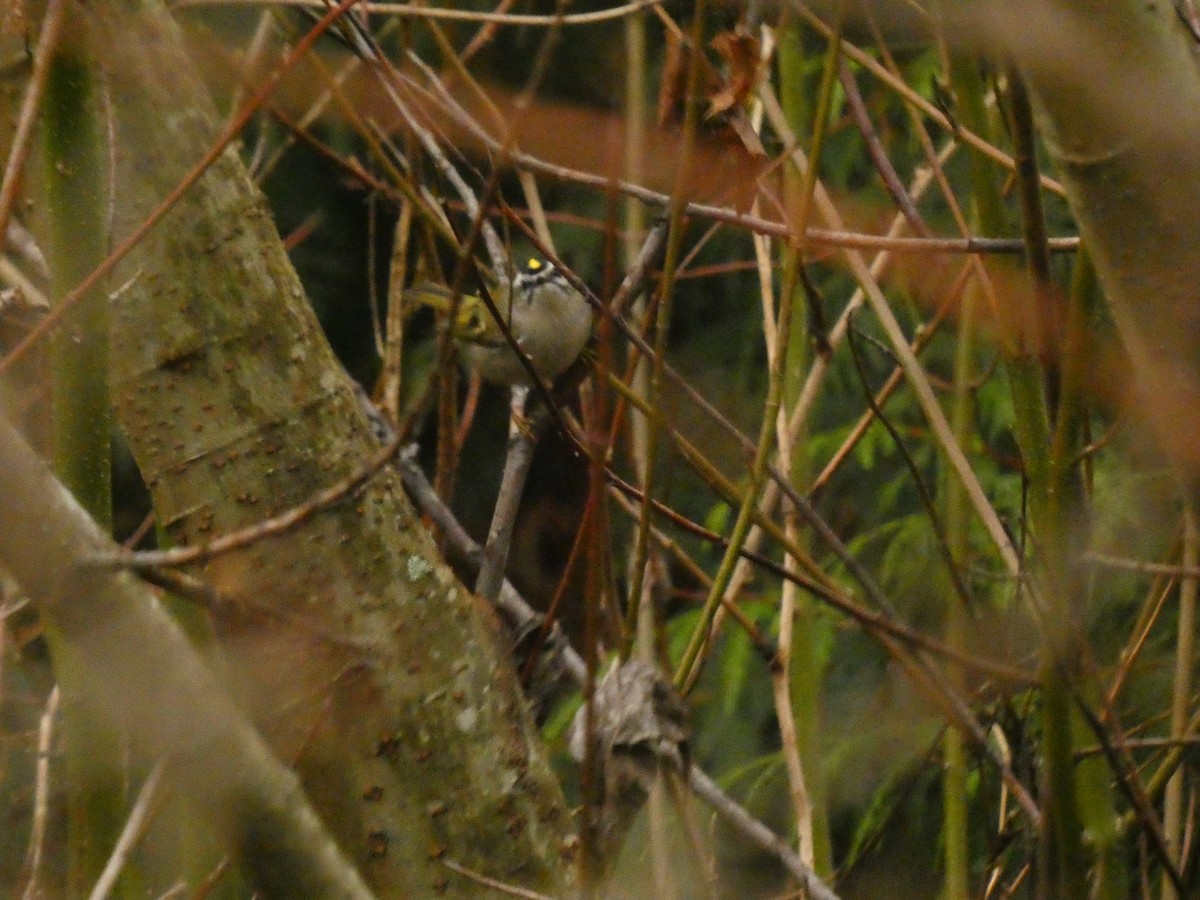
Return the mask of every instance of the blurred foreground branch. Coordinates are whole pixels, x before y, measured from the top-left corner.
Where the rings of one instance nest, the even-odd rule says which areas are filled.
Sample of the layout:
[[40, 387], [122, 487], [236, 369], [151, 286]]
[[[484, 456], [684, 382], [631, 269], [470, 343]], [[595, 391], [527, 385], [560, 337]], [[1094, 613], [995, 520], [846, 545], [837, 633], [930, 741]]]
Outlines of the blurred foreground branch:
[[260, 736], [218, 687], [212, 675], [152, 593], [127, 573], [101, 571], [82, 565], [85, 557], [115, 549], [44, 464], [7, 422], [0, 422], [0, 492], [5, 498], [9, 526], [0, 530], [0, 559], [84, 663], [93, 691], [78, 700], [121, 722], [130, 735], [135, 758], [148, 764], [166, 755], [194, 802], [242, 861], [252, 882], [266, 897], [371, 897], [371, 892], [325, 830], [303, 793], [298, 778], [273, 756]]

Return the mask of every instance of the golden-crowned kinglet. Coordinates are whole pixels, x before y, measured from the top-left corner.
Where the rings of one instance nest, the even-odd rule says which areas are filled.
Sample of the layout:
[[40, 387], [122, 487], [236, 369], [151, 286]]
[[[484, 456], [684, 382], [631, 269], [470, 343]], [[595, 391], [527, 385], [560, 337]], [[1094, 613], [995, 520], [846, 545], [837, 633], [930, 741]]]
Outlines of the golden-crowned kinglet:
[[[551, 383], [577, 359], [591, 335], [592, 311], [586, 300], [552, 263], [532, 258], [518, 271], [511, 283], [497, 285], [490, 292], [497, 308], [516, 344], [530, 359], [534, 369], [542, 379]], [[489, 382], [501, 385], [530, 384], [529, 375], [481, 297], [465, 294], [461, 299], [453, 331], [467, 364]], [[444, 287], [422, 285], [405, 294], [429, 305], [444, 307], [448, 293]]]

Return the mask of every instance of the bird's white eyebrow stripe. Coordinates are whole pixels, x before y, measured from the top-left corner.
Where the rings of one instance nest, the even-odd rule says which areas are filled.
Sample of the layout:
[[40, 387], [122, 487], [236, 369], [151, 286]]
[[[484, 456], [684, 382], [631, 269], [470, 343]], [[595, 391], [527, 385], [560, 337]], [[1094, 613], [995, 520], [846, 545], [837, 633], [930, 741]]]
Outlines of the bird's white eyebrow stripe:
[[517, 280], [523, 285], [528, 285], [537, 286], [545, 283], [554, 278], [557, 274], [557, 270], [550, 266], [546, 266], [534, 272], [523, 272], [519, 274]]

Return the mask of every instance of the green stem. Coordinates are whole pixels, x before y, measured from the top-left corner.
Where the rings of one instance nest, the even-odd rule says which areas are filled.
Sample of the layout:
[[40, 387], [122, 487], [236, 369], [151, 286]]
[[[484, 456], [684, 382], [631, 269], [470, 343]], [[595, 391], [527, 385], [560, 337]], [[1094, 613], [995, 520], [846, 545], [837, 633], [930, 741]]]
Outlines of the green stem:
[[[1088, 496], [1079, 457], [1085, 441], [1087, 381], [1091, 357], [1090, 339], [1098, 288], [1090, 256], [1082, 249], [1076, 258], [1066, 309], [1066, 331], [1055, 355], [1058, 367], [1057, 404], [1048, 475], [1064, 527], [1079, 532], [1086, 524]], [[1076, 765], [1075, 780], [1083, 827], [1090, 838], [1096, 858], [1096, 871], [1091, 896], [1099, 898], [1118, 898], [1126, 895], [1128, 878], [1126, 856], [1120, 843], [1121, 833], [1112, 787], [1113, 775], [1105, 758], [1084, 758]], [[1068, 596], [1087, 598], [1088, 583], [1075, 558], [1067, 556], [1065, 547], [1060, 562], [1065, 569]], [[1076, 758], [1080, 747], [1094, 737], [1077, 704], [1072, 706], [1074, 744], [1071, 751]], [[1074, 687], [1089, 708], [1097, 708], [1100, 702], [1097, 684], [1091, 679]], [[1071, 536], [1075, 545], [1087, 544], [1080, 532]]]
[[[768, 391], [747, 487], [743, 493], [736, 520], [724, 554], [706, 598], [698, 621], [676, 670], [675, 683], [682, 690], [691, 686], [698, 675], [702, 652], [709, 640], [712, 620], [729, 583], [755, 515], [774, 441], [774, 433], [782, 398], [783, 375], [787, 358], [786, 343], [782, 343], [770, 368]], [[791, 297], [795, 284], [785, 284], [781, 290], [778, 324], [780, 334], [789, 333], [792, 307]]]
[[[966, 900], [970, 895], [969, 823], [967, 802], [969, 767], [968, 755], [960, 730], [947, 728], [943, 741], [945, 768], [943, 783], [943, 832], [946, 900]], [[974, 408], [971, 384], [975, 374], [975, 314], [978, 298], [978, 282], [972, 282], [964, 292], [960, 313], [949, 418], [953, 433], [960, 446], [969, 446], [973, 428]], [[947, 471], [943, 480], [942, 506], [950, 564], [965, 570], [970, 561], [968, 502], [961, 482]], [[946, 642], [959, 650], [967, 648], [967, 611], [950, 577], [944, 588], [946, 608]], [[953, 667], [948, 674], [949, 683], [960, 692], [966, 694], [964, 674], [960, 667]]]
[[[969, 868], [969, 830], [967, 799], [968, 757], [960, 733], [950, 728], [944, 738], [945, 759], [943, 829], [946, 897], [950, 900], [963, 900], [970, 895]], [[977, 276], [964, 290], [954, 371], [954, 389], [951, 401], [950, 425], [960, 446], [967, 447], [973, 419], [973, 406], [969, 386], [973, 373], [975, 311], [982, 287]], [[971, 222], [984, 234], [1001, 234], [1006, 230], [1002, 203], [992, 170], [979, 154], [969, 153], [968, 162], [972, 201]], [[986, 133], [988, 128], [982, 81], [975, 66], [968, 60], [953, 59], [949, 73], [959, 113], [967, 127]], [[966, 497], [959, 479], [946, 477], [943, 497], [947, 536], [953, 564], [966, 564], [969, 551], [969, 530], [966, 513]], [[947, 616], [947, 642], [958, 649], [966, 643], [967, 619], [962, 603], [948, 583], [946, 590]], [[952, 684], [961, 688], [964, 674], [957, 668], [951, 671]]]
[[[701, 614], [676, 671], [676, 685], [687, 690], [698, 676], [701, 654], [710, 639], [711, 622], [731, 579], [756, 511], [774, 441], [774, 434], [782, 400], [789, 355], [790, 341], [782, 341], [769, 368], [768, 390], [749, 479], [727, 547], [703, 606]], [[794, 234], [803, 235], [816, 181], [816, 175], [831, 106], [841, 42], [836, 33], [827, 52], [813, 128], [813, 143], [800, 189], [796, 205], [798, 213], [791, 223]], [[791, 336], [792, 331], [793, 298], [797, 290], [801, 247], [796, 243], [791, 246], [785, 257], [776, 326], [778, 334]]]
[[[796, 591], [792, 643], [788, 661], [789, 691], [795, 725], [797, 752], [803, 763], [810, 810], [813, 870], [824, 879], [833, 873], [832, 848], [821, 754], [821, 696], [826, 664], [822, 646], [828, 626], [815, 599], [803, 592]], [[777, 30], [780, 104], [795, 133], [806, 131], [809, 115], [803, 72], [802, 28], [796, 17], [787, 14]], [[804, 316], [792, 316], [787, 351], [789, 361], [783, 385], [785, 409], [791, 411], [800, 400], [805, 376], [811, 364], [810, 336]], [[795, 436], [789, 477], [796, 486], [810, 483], [806, 429]], [[804, 186], [793, 162], [784, 168], [785, 196], [791, 197]], [[781, 253], [782, 284], [796, 284], [799, 273], [793, 270], [796, 261], [791, 253]], [[806, 551], [812, 548], [796, 521], [795, 510], [788, 506], [789, 531]], [[793, 289], [792, 305], [803, 302], [804, 296]], [[826, 98], [832, 90], [828, 82], [823, 82]], [[828, 122], [827, 103], [821, 121]]]
[[[656, 311], [654, 355], [652, 362], [648, 396], [650, 408], [658, 409], [662, 395], [667, 335], [669, 328], [676, 269], [679, 261], [684, 229], [684, 212], [699, 119], [699, 92], [705, 0], [697, 0], [693, 12], [693, 22], [689, 39], [691, 56], [686, 87], [682, 145], [668, 211], [668, 223], [659, 303]], [[655, 485], [653, 461], [657, 454], [660, 428], [657, 419], [651, 418], [645, 436], [644, 502], [638, 524], [628, 597], [631, 604], [638, 604], [642, 596], [649, 551], [651, 502]]]
[[[1082, 520], [1083, 493], [1071, 489], [1069, 461], [1078, 449], [1077, 411], [1082, 400], [1078, 394], [1066, 399], [1070, 421], [1054, 422], [1063, 418], [1057, 339], [1051, 332], [1046, 307], [1051, 300], [1045, 226], [1041, 204], [1032, 110], [1019, 73], [1009, 71], [1009, 100], [1030, 291], [1021, 293], [1014, 305], [1020, 310], [1015, 331], [1009, 323], [1009, 368], [1018, 425], [1018, 438], [1030, 488], [1030, 522], [1035, 552], [1032, 569], [1036, 589], [1043, 602], [1041, 669], [1044, 695], [1044, 767], [1047, 802], [1047, 857], [1042, 868], [1043, 886], [1063, 898], [1086, 898], [1088, 860], [1081, 837], [1085, 832], [1091, 836], [1096, 859], [1094, 897], [1118, 896], [1123, 878], [1113, 827], [1115, 816], [1108, 775], [1097, 761], [1074, 767], [1075, 751], [1088, 732], [1073, 699], [1078, 696], [1088, 703], [1089, 686], [1080, 673], [1077, 626], [1088, 583], [1071, 557], [1073, 533]], [[1044, 367], [1036, 355], [1044, 346], [1048, 365]]]
[[[101, 174], [107, 169], [97, 118], [95, 86], [80, 47], [63, 46], [53, 61], [47, 83], [43, 115], [49, 251], [53, 293], [60, 298], [86, 277], [106, 254], [105, 190]], [[110, 430], [112, 421], [107, 385], [108, 351], [108, 317], [104, 293], [98, 291], [78, 303], [64, 318], [53, 339], [53, 401], [54, 459], [57, 474], [98, 524], [110, 530], [112, 522]]]
[[[1008, 310], [998, 321], [999, 341], [1008, 375], [1014, 411], [1014, 429], [1029, 489], [1029, 523], [1033, 552], [1029, 568], [1033, 597], [1040, 607], [1043, 696], [1043, 764], [1046, 812], [1043, 861], [1038, 870], [1043, 893], [1074, 900], [1086, 897], [1087, 858], [1083, 850], [1080, 790], [1089, 798], [1089, 811], [1098, 816], [1106, 793], [1078, 783], [1073, 758], [1077, 721], [1073, 699], [1079, 687], [1074, 621], [1078, 614], [1071, 599], [1082, 596], [1084, 587], [1067, 558], [1072, 525], [1077, 519], [1080, 495], [1066, 490], [1062, 459], [1054, 458], [1054, 445], [1072, 445], [1074, 436], [1062, 431], [1052, 438], [1046, 375], [1039, 357], [1045, 320], [1037, 298], [1048, 298], [1045, 242], [1032, 121], [1028, 100], [1017, 81], [1017, 90], [1009, 95], [1030, 289], [1005, 299]], [[980, 154], [969, 155], [975, 217], [984, 234], [997, 237], [1007, 231], [999, 188], [991, 165]], [[951, 78], [962, 124], [979, 134], [990, 130], [984, 99], [984, 82], [974, 61], [958, 57], [951, 65]], [[1087, 825], [1099, 824], [1090, 813]]]
[[[77, 8], [69, 7], [63, 39], [51, 63], [42, 110], [48, 246], [53, 294], [60, 299], [84, 279], [107, 254], [107, 194], [103, 175], [108, 169], [99, 115], [100, 91], [87, 55], [85, 18]], [[110, 531], [112, 522], [110, 433], [112, 420], [108, 389], [108, 318], [106, 296], [97, 289], [74, 306], [63, 319], [52, 340], [54, 462], [57, 475], [101, 527]], [[91, 677], [51, 620], [46, 623], [56, 674], [62, 690], [69, 793], [68, 896], [77, 896], [90, 889], [102, 870], [126, 817], [122, 744], [119, 734], [90, 708], [87, 692]], [[132, 895], [132, 878], [126, 874], [117, 885], [117, 895]]]

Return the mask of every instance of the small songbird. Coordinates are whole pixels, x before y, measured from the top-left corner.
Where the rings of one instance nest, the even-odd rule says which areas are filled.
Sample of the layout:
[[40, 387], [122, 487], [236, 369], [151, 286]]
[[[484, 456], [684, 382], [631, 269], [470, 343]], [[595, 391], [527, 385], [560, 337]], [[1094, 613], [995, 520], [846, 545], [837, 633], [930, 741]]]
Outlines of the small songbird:
[[[577, 360], [591, 334], [593, 319], [591, 306], [552, 263], [531, 257], [509, 283], [501, 282], [488, 292], [517, 346], [530, 360], [533, 368], [542, 379], [551, 383]], [[452, 332], [468, 366], [479, 372], [486, 381], [499, 385], [529, 385], [530, 377], [484, 300], [476, 295], [462, 295]], [[405, 298], [439, 308], [447, 308], [451, 293], [443, 286], [426, 284], [405, 291]]]

